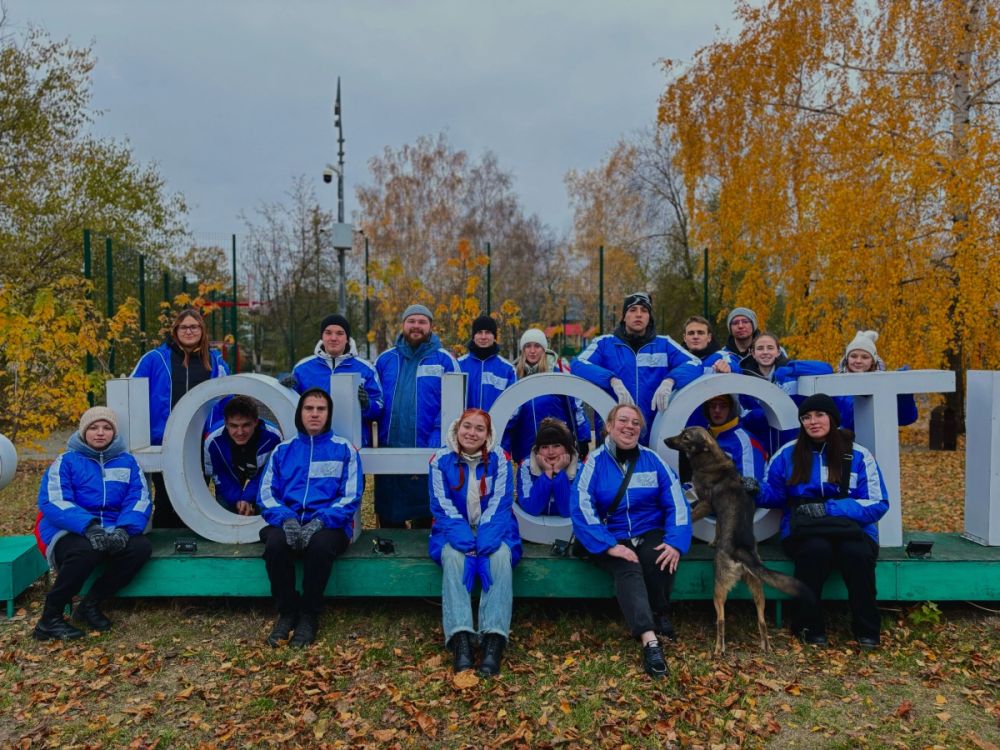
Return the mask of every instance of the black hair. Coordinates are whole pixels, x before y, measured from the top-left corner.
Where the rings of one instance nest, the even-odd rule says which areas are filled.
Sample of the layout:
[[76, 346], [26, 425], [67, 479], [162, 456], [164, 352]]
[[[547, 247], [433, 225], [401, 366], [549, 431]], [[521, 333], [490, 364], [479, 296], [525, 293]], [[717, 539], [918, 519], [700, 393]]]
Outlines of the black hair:
[[233, 417], [240, 416], [256, 421], [259, 417], [259, 409], [255, 400], [245, 395], [236, 395], [225, 404], [223, 411], [224, 419], [228, 420]]

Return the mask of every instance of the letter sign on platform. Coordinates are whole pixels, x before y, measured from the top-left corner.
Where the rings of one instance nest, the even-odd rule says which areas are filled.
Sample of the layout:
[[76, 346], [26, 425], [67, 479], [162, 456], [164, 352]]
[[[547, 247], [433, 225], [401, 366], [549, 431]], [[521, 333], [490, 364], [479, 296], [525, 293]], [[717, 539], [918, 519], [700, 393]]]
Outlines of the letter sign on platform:
[[18, 457], [14, 446], [8, 438], [0, 433], [0, 489], [6, 486], [13, 480], [16, 470], [18, 462]]

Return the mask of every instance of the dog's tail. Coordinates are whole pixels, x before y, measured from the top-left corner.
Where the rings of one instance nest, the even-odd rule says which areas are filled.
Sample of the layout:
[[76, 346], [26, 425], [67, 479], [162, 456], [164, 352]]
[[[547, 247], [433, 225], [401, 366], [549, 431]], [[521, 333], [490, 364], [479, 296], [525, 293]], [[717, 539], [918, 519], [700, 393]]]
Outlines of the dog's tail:
[[792, 576], [775, 571], [765, 567], [757, 552], [742, 548], [736, 548], [732, 554], [733, 558], [744, 565], [747, 570], [766, 584], [773, 588], [798, 599], [806, 601], [814, 601], [815, 597], [809, 588], [800, 580]]

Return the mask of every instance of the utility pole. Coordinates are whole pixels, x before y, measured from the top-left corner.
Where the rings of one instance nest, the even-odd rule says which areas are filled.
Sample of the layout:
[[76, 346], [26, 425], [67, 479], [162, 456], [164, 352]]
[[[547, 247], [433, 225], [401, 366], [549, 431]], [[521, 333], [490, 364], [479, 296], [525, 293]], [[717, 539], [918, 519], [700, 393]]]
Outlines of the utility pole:
[[347, 315], [346, 296], [346, 251], [353, 246], [353, 227], [344, 223], [344, 138], [343, 134], [340, 78], [338, 76], [336, 96], [334, 106], [334, 126], [337, 130], [338, 158], [336, 165], [327, 164], [323, 172], [324, 182], [331, 183], [333, 175], [337, 175], [337, 221], [333, 229], [333, 245], [338, 254], [339, 277], [338, 306], [340, 314]]

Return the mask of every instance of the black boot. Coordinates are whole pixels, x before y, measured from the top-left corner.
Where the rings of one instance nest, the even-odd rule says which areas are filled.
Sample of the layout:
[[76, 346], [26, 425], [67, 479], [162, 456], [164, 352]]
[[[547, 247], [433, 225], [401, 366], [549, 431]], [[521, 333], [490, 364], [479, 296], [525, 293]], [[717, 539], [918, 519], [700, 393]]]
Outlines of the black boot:
[[501, 635], [494, 633], [489, 633], [484, 636], [482, 656], [477, 670], [479, 674], [485, 677], [495, 676], [500, 670], [500, 665], [506, 643], [506, 639]]
[[281, 641], [288, 641], [290, 637], [291, 631], [295, 628], [298, 621], [298, 613], [280, 614], [279, 615], [270, 633], [266, 639], [266, 643], [273, 647], [279, 646]]
[[112, 622], [101, 610], [97, 602], [88, 598], [84, 598], [78, 605], [73, 616], [76, 621], [84, 624], [90, 629], [104, 632], [110, 630], [112, 626]]
[[294, 634], [288, 644], [293, 647], [302, 648], [312, 644], [316, 638], [318, 627], [317, 616], [312, 614], [302, 614], [299, 618], [298, 624], [294, 627]]
[[32, 635], [38, 641], [56, 640], [69, 640], [83, 637], [84, 633], [69, 623], [59, 614], [44, 614], [34, 628]]
[[473, 650], [470, 633], [466, 631], [461, 631], [454, 634], [448, 643], [448, 648], [452, 651], [453, 657], [453, 666], [455, 674], [471, 669], [475, 666], [473, 655]]

